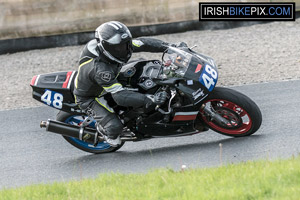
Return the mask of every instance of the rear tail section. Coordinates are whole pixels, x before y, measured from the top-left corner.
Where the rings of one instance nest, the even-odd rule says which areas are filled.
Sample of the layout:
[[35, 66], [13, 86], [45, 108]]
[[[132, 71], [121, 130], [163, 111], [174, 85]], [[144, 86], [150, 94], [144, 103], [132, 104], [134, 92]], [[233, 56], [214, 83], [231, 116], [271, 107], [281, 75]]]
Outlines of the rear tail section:
[[66, 112], [76, 112], [80, 113], [81, 111], [77, 105], [75, 104], [75, 100], [73, 95], [74, 81], [77, 75], [77, 71], [70, 71], [68, 72], [59, 72], [51, 73], [47, 74], [37, 75], [33, 77], [30, 84], [33, 90], [33, 98], [47, 105]]

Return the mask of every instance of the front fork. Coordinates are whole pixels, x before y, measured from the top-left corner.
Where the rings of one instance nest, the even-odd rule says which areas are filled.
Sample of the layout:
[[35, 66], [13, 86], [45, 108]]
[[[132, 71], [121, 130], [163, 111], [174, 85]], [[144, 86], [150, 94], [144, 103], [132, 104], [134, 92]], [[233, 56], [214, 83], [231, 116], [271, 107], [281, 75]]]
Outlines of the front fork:
[[205, 116], [209, 116], [211, 119], [212, 122], [213, 120], [217, 122], [217, 123], [225, 126], [230, 123], [230, 121], [218, 114], [211, 106], [203, 104], [200, 109], [204, 111]]

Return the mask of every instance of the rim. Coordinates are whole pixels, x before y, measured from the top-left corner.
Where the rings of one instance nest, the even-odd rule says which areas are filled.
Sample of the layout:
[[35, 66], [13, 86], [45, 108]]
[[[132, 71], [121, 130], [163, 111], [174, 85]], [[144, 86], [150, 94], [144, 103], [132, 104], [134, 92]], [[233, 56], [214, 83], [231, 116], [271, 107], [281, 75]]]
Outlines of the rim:
[[209, 117], [205, 115], [203, 110], [199, 111], [201, 112], [201, 116], [204, 122], [213, 129], [226, 134], [235, 135], [239, 135], [247, 133], [251, 128], [252, 126], [252, 120], [250, 116], [246, 111], [245, 109], [234, 103], [226, 100], [218, 99], [214, 99], [204, 102], [205, 106], [211, 106], [216, 112], [217, 113], [226, 119], [229, 120], [229, 123], [225, 125], [217, 123], [218, 122], [212, 121], [211, 121]]
[[[76, 138], [70, 137], [69, 137], [71, 140], [83, 148], [93, 150], [105, 150], [110, 148], [111, 146], [105, 142], [99, 142], [97, 146], [93, 146], [92, 144], [82, 141]], [[84, 116], [71, 116], [65, 120], [65, 124], [66, 123], [74, 125], [79, 125], [83, 122], [84, 118]], [[96, 121], [93, 121], [88, 127], [95, 128]]]

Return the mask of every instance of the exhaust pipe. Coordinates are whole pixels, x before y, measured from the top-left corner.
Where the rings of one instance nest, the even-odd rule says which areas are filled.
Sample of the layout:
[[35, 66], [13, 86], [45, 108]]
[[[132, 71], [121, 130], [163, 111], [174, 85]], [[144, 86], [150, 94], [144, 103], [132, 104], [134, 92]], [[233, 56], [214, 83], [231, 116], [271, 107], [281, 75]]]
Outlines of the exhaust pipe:
[[41, 121], [40, 126], [42, 128], [46, 128], [46, 132], [47, 131], [59, 134], [70, 137], [76, 138], [85, 142], [93, 144], [95, 147], [98, 143], [100, 138], [103, 142], [103, 138], [99, 136], [98, 132], [94, 129], [86, 127], [81, 127], [57, 121], [51, 120], [50, 119], [47, 121]]

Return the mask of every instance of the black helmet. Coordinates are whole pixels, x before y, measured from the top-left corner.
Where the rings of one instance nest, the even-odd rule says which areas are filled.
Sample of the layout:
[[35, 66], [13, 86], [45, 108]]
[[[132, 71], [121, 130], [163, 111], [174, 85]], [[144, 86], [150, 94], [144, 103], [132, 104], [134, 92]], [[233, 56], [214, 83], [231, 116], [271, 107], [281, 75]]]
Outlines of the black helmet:
[[120, 63], [126, 63], [130, 58], [132, 54], [133, 49], [132, 44], [132, 36], [128, 28], [122, 23], [115, 21], [111, 21], [105, 23], [101, 25], [96, 29], [95, 36], [98, 42], [98, 45], [101, 53], [103, 53], [106, 57], [112, 61]]

